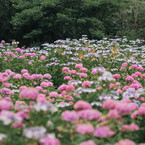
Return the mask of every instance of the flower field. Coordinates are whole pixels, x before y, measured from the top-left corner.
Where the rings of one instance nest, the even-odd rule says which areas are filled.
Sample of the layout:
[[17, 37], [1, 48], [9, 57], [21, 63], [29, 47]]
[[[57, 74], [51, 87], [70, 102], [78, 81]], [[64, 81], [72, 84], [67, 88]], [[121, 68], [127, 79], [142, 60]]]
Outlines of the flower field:
[[137, 39], [137, 41], [127, 40], [126, 37], [122, 38], [97, 40], [89, 40], [85, 37], [78, 40], [74, 39], [58, 40], [51, 44], [47, 43], [43, 44], [39, 47], [27, 48], [23, 47], [19, 48], [19, 42], [6, 43], [5, 41], [1, 41], [0, 46], [0, 145], [145, 145], [145, 59], [145, 41]]

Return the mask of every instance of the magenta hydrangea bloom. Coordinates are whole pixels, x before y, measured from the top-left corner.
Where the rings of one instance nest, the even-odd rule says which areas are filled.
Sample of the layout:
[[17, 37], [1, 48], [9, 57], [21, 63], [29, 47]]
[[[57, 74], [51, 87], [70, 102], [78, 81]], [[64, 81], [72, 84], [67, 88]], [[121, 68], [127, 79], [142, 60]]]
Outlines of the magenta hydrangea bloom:
[[77, 127], [76, 132], [82, 134], [90, 134], [94, 132], [94, 127], [90, 124], [78, 124]]
[[13, 106], [12, 102], [7, 101], [3, 100], [1, 100], [0, 103], [0, 110], [9, 110], [13, 108]]
[[78, 114], [75, 112], [73, 111], [69, 111], [67, 110], [63, 112], [62, 115], [62, 120], [69, 122], [70, 121], [76, 121], [78, 118]]
[[110, 131], [109, 126], [102, 126], [104, 127], [100, 127], [96, 128], [95, 132], [94, 133], [95, 138], [96, 137], [105, 138], [109, 136], [110, 135]]
[[97, 110], [92, 109], [88, 109], [86, 110], [82, 110], [78, 112], [79, 119], [80, 118], [87, 120], [98, 120], [100, 117], [101, 113]]
[[37, 98], [39, 94], [37, 89], [33, 88], [27, 88], [21, 91], [23, 92], [20, 93], [20, 97], [23, 99], [29, 99], [33, 100], [37, 99]]
[[82, 84], [82, 87], [90, 87], [91, 85], [92, 84], [88, 81], [84, 81]]
[[134, 145], [136, 144], [132, 141], [128, 139], [124, 139], [126, 140], [122, 140], [115, 144], [116, 145]]
[[89, 141], [82, 142], [80, 145], [96, 145], [94, 141], [89, 140]]
[[82, 100], [81, 100], [77, 102], [76, 102], [74, 106], [74, 109], [77, 110], [90, 109], [92, 109], [91, 104], [89, 104], [89, 103]]
[[40, 140], [40, 145], [60, 145], [60, 141], [57, 139], [55, 138], [45, 137]]

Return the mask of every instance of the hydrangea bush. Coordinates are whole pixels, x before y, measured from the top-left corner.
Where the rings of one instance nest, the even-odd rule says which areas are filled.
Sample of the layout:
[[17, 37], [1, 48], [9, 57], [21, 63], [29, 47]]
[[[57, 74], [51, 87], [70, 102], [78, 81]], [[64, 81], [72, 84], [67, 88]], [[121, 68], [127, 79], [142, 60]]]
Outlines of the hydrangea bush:
[[137, 39], [137, 41], [127, 40], [126, 37], [122, 38], [97, 40], [89, 40], [85, 37], [78, 40], [74, 39], [58, 40], [52, 44], [46, 43], [39, 47], [30, 48], [18, 47], [18, 42], [7, 43], [3, 40], [0, 44], [0, 144], [3, 145], [87, 145], [145, 145], [145, 69], [145, 41]]

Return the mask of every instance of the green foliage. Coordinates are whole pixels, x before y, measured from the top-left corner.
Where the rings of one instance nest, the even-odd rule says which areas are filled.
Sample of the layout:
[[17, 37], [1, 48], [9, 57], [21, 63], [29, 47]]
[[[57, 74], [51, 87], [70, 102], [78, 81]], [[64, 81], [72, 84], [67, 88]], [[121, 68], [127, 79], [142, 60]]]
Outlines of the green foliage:
[[12, 25], [10, 23], [12, 15], [13, 17], [14, 11], [14, 10], [9, 0], [0, 0], [0, 39], [3, 40], [10, 40], [8, 39], [12, 38]]
[[52, 42], [57, 39], [74, 38], [80, 38], [84, 34], [88, 35], [89, 39], [100, 39], [107, 36], [113, 36], [118, 35], [122, 36], [126, 35], [131, 39], [141, 38], [145, 38], [144, 34], [145, 30], [145, 0], [9, 0], [11, 1], [6, 0], [3, 2], [1, 2], [0, 8], [0, 23], [2, 27], [0, 29], [1, 30], [0, 39], [4, 39], [9, 40], [14, 38], [19, 41], [26, 45], [34, 43], [42, 43], [46, 41]]

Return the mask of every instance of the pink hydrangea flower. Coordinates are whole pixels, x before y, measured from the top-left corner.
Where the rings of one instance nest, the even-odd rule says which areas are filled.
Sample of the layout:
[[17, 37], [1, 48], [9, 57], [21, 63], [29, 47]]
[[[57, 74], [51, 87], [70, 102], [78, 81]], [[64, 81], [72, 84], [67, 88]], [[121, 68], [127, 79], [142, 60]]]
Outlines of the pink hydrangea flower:
[[45, 74], [43, 77], [47, 79], [51, 79], [53, 77], [49, 74]]
[[[4, 97], [3, 100], [11, 102], [9, 101], [12, 101], [10, 97]], [[1, 95], [0, 98], [1, 100]]]
[[142, 103], [140, 107], [145, 107], [145, 103]]
[[15, 74], [13, 78], [17, 79], [21, 79], [21, 74]]
[[73, 100], [73, 97], [71, 95], [67, 95], [65, 98], [65, 100]]
[[123, 63], [122, 66], [125, 67], [129, 64], [126, 63]]
[[94, 133], [95, 138], [96, 137], [105, 138], [109, 136], [110, 134], [109, 133], [110, 131], [109, 126], [102, 126], [104, 127], [100, 127], [96, 128], [95, 132]]
[[141, 84], [139, 83], [132, 83], [130, 86], [130, 88], [135, 88], [136, 89], [143, 88]]
[[121, 130], [124, 131], [128, 130], [130, 128], [126, 125], [122, 125]]
[[141, 66], [140, 66], [136, 68], [138, 69], [136, 70], [140, 71], [144, 71], [144, 68]]
[[111, 83], [109, 86], [109, 89], [111, 89], [115, 87], [115, 85]]
[[51, 82], [43, 82], [39, 85], [42, 87], [48, 87], [53, 86], [53, 83]]
[[15, 106], [15, 110], [20, 111], [28, 111], [29, 106], [23, 101], [16, 101]]
[[77, 71], [75, 70], [71, 70], [70, 73], [70, 75], [76, 75], [77, 73]]
[[69, 91], [70, 92], [75, 90], [75, 87], [73, 85], [70, 85], [66, 86], [66, 91]]
[[134, 145], [136, 144], [132, 141], [128, 139], [124, 139], [126, 140], [122, 140], [115, 144], [116, 145]]
[[33, 64], [31, 63], [33, 62], [28, 62], [29, 65]]
[[76, 102], [74, 106], [74, 109], [77, 110], [91, 109], [92, 109], [91, 105], [89, 103], [82, 100], [79, 100], [81, 101]]
[[23, 119], [24, 119], [28, 120], [29, 118], [29, 116], [27, 112], [19, 111], [16, 115], [22, 118]]
[[135, 74], [132, 74], [131, 77], [135, 78], [139, 77]]
[[140, 76], [143, 78], [145, 78], [145, 73]]
[[5, 57], [4, 61], [8, 61], [7, 57], [6, 59]]
[[138, 115], [144, 116], [145, 114], [145, 107], [140, 107], [138, 111]]
[[129, 88], [131, 87], [129, 86], [124, 86], [122, 90], [123, 90], [123, 91], [128, 89]]
[[5, 73], [11, 74], [13, 72], [9, 69], [7, 69], [6, 68]]
[[107, 100], [103, 102], [103, 106], [101, 106], [105, 109], [114, 109], [116, 106], [116, 101], [111, 99]]
[[137, 69], [138, 66], [134, 64], [130, 66], [132, 67], [130, 68], [134, 68]]
[[65, 76], [64, 79], [65, 80], [71, 80], [73, 79], [69, 76]]
[[83, 68], [83, 65], [81, 64], [76, 64], [75, 67], [75, 69], [79, 69]]
[[23, 55], [18, 58], [23, 59], [26, 57]]
[[103, 88], [100, 86], [95, 89], [99, 90], [102, 90]]
[[116, 79], [120, 79], [120, 74], [114, 74], [113, 77], [114, 78]]
[[37, 99], [38, 95], [38, 90], [34, 88], [27, 88], [21, 91], [23, 92], [20, 93], [20, 97], [23, 99], [30, 99], [34, 100]]
[[82, 84], [82, 87], [90, 87], [91, 85], [92, 84], [88, 81], [84, 81]]
[[94, 141], [88, 140], [90, 141], [86, 141], [80, 144], [81, 145], [96, 145]]
[[58, 90], [62, 91], [66, 90], [67, 85], [63, 84], [59, 87], [58, 86]]
[[92, 70], [91, 74], [96, 74], [97, 72], [97, 70]]
[[11, 102], [3, 100], [1, 100], [0, 103], [0, 110], [9, 110], [13, 108], [13, 104]]
[[63, 120], [67, 122], [74, 121], [78, 120], [78, 116], [76, 112], [73, 111], [69, 111], [67, 110], [63, 112], [62, 115], [62, 120]]
[[114, 119], [121, 118], [121, 117], [117, 110], [113, 109], [114, 110], [110, 110], [106, 117], [108, 119]]
[[11, 90], [7, 88], [2, 88], [0, 91], [4, 96], [7, 96], [11, 94], [13, 94], [15, 93]]
[[136, 119], [136, 115], [138, 115], [138, 111], [136, 111], [132, 113], [131, 116], [132, 119]]
[[21, 73], [28, 73], [28, 70], [24, 69], [23, 70], [22, 68]]
[[47, 136], [45, 137], [40, 139], [40, 145], [60, 145], [60, 141], [58, 139]]
[[121, 103], [131, 103], [131, 100], [129, 99], [123, 99], [122, 98]]
[[58, 93], [56, 92], [50, 92], [49, 95], [51, 97], [58, 97]]
[[42, 87], [41, 86], [37, 86], [36, 88], [38, 91], [42, 91]]
[[62, 93], [60, 95], [64, 97], [67, 93], [66, 91], [62, 91]]
[[87, 74], [85, 73], [81, 73], [80, 76], [80, 78], [86, 78], [87, 76]]
[[37, 85], [37, 82], [33, 82], [34, 85]]
[[85, 109], [87, 110], [82, 110], [78, 112], [79, 119], [80, 118], [87, 120], [98, 120], [99, 119], [101, 114], [98, 110], [90, 109]]
[[23, 90], [27, 88], [26, 86], [22, 86], [18, 89], [21, 90]]
[[139, 130], [139, 126], [135, 124], [132, 123], [132, 124], [128, 126], [128, 129], [132, 131], [138, 131]]
[[12, 124], [12, 128], [20, 128], [24, 127], [24, 125], [21, 121], [17, 121], [17, 122]]
[[117, 103], [116, 107], [115, 108], [119, 113], [121, 115], [125, 115], [129, 114], [133, 111], [137, 109], [138, 109], [138, 105], [133, 103]]
[[46, 58], [47, 57], [43, 55], [40, 57], [41, 60], [45, 60]]
[[16, 57], [16, 55], [12, 52], [8, 52], [5, 54], [9, 57]]
[[38, 79], [36, 80], [41, 79], [43, 78], [42, 74], [35, 74], [31, 75], [32, 80], [33, 79]]
[[143, 75], [139, 72], [135, 72], [135, 75], [139, 76]]
[[71, 70], [67, 67], [63, 67], [62, 71], [64, 71], [62, 72], [69, 74], [67, 73]]
[[5, 40], [2, 40], [1, 42], [2, 44], [5, 43]]
[[80, 71], [83, 72], [87, 72], [89, 70], [86, 68], [81, 68]]
[[49, 91], [45, 89], [44, 89], [41, 91], [45, 94], [49, 93]]
[[21, 48], [17, 48], [14, 50], [22, 54], [22, 52]]
[[84, 134], [90, 134], [94, 132], [94, 127], [90, 124], [78, 124], [76, 130], [77, 133]]
[[10, 84], [5, 82], [4, 85], [4, 87], [10, 87]]
[[124, 92], [120, 89], [119, 89], [116, 91], [120, 94], [122, 94]]
[[47, 103], [46, 95], [42, 94], [39, 94], [37, 98], [37, 102], [43, 103]]
[[130, 76], [127, 76], [126, 79], [126, 81], [130, 81], [133, 82], [134, 80], [134, 78]]

